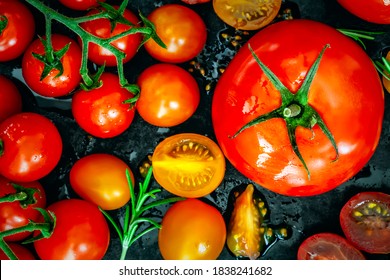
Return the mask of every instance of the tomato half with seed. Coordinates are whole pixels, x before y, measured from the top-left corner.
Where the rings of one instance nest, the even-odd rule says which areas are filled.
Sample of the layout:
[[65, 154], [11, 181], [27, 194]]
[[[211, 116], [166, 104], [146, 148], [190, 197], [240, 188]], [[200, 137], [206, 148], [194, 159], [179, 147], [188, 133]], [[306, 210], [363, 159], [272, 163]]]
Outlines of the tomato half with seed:
[[88, 91], [84, 90], [79, 90], [73, 95], [71, 107], [74, 118], [80, 127], [93, 136], [101, 138], [111, 138], [122, 134], [131, 124], [134, 118], [136, 108], [124, 102], [135, 96], [120, 85], [119, 78], [117, 75], [106, 72], [101, 75], [102, 86]]
[[162, 220], [158, 236], [158, 243], [160, 251], [164, 259], [177, 260], [213, 260], [217, 259], [223, 249], [226, 238], [226, 228], [224, 220], [218, 209], [200, 200], [192, 198], [177, 202], [169, 208]]
[[[36, 259], [32, 252], [24, 246], [17, 243], [9, 243], [7, 244], [19, 260], [34, 260]], [[9, 258], [0, 248], [0, 260], [9, 260]]]
[[381, 24], [390, 24], [390, 2], [387, 0], [337, 0], [339, 4], [352, 14], [364, 20], [372, 23]]
[[213, 0], [213, 6], [214, 10], [218, 17], [222, 19], [225, 23], [237, 29], [246, 30], [256, 30], [261, 28], [269, 24], [277, 15], [280, 9], [282, 1], [280, 0], [258, 0], [254, 1], [238, 0]]
[[0, 1], [0, 62], [10, 61], [17, 58], [22, 55], [32, 40], [35, 33], [35, 21], [32, 13], [22, 1]]
[[56, 223], [52, 235], [48, 238], [44, 238], [34, 242], [34, 247], [40, 259], [47, 260], [99, 260], [103, 258], [108, 249], [110, 238], [110, 233], [109, 228], [104, 216], [97, 206], [88, 201], [77, 199], [67, 199], [58, 201], [48, 206], [46, 209], [54, 214], [56, 218]]
[[129, 166], [124, 161], [117, 157], [109, 154], [92, 154], [83, 157], [76, 161], [70, 171], [70, 183], [74, 191], [81, 197], [99, 206], [105, 210], [112, 210], [117, 209], [125, 205], [130, 200], [130, 191], [126, 175], [126, 170], [128, 170], [134, 187], [134, 176]]
[[205, 23], [199, 15], [193, 10], [185, 6], [176, 4], [166, 4], [155, 9], [147, 18], [155, 25], [157, 34], [165, 44], [166, 48], [160, 46], [152, 40], [148, 40], [144, 45], [147, 52], [156, 59], [163, 62], [174, 63], [181, 63], [191, 60], [199, 54], [205, 46], [207, 38], [207, 31]]
[[390, 195], [380, 192], [361, 192], [350, 198], [340, 211], [340, 223], [343, 231], [347, 239], [357, 248], [363, 251], [374, 254], [390, 254]]
[[[39, 212], [33, 208], [44, 208], [46, 205], [46, 194], [41, 184], [37, 181], [25, 183], [15, 183], [1, 176], [0, 177], [0, 197], [4, 197], [8, 195], [24, 194], [28, 195], [24, 199], [11, 202], [4, 202], [0, 203], [0, 232], [17, 228], [27, 225], [30, 220], [37, 222], [37, 218], [41, 216]], [[29, 236], [32, 232], [23, 232], [20, 233], [4, 237], [4, 241], [19, 241], [24, 239]]]
[[59, 0], [59, 2], [63, 4], [65, 6], [74, 10], [87, 10], [95, 7], [99, 5], [98, 3], [101, 2], [105, 2], [105, 0]]
[[22, 97], [18, 89], [14, 83], [10, 79], [3, 75], [0, 75], [0, 123], [10, 116], [22, 112]]
[[219, 147], [214, 141], [207, 137], [199, 134], [189, 133], [181, 133], [169, 137], [165, 139], [157, 145], [152, 156], [153, 174], [157, 182], [166, 190], [178, 196], [195, 198], [207, 195], [214, 191], [220, 184], [224, 178], [225, 170], [225, 159]]
[[339, 235], [332, 233], [319, 233], [311, 236], [304, 240], [301, 244], [298, 250], [297, 257], [298, 260], [365, 260], [364, 255], [343, 237]]
[[161, 63], [152, 65], [142, 72], [138, 79], [138, 84], [141, 90], [140, 97], [137, 102], [137, 111], [144, 120], [153, 125], [161, 127], [169, 127], [181, 124], [192, 116], [195, 112], [200, 101], [200, 94], [198, 85], [196, 81], [190, 73], [178, 66], [170, 64], [165, 64]]
[[384, 110], [384, 93], [380, 78], [371, 60], [357, 43], [331, 27], [311, 20], [298, 19], [279, 22], [266, 27], [253, 36], [240, 50], [230, 63], [226, 70], [219, 80], [213, 96], [212, 107], [212, 118], [214, 130], [219, 144], [225, 155], [235, 168], [243, 174], [263, 187], [280, 194], [292, 196], [309, 196], [323, 193], [335, 188], [345, 182], [359, 172], [372, 156], [378, 144], [381, 133]]
[[62, 153], [62, 138], [56, 126], [51, 120], [44, 116], [37, 113], [28, 112], [24, 112], [12, 116], [8, 118], [0, 124], [0, 174], [9, 179], [18, 182], [29, 182], [38, 180], [49, 174], [57, 165], [60, 160]]

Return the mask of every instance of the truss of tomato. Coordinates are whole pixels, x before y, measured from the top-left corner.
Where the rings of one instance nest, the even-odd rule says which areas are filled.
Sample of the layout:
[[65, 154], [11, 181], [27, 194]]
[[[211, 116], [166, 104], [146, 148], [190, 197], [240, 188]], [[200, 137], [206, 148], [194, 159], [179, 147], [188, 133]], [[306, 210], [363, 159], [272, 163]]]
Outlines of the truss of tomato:
[[232, 60], [216, 86], [212, 104], [212, 119], [214, 129], [219, 145], [230, 162], [243, 174], [260, 185], [279, 194], [294, 196], [306, 196], [324, 193], [338, 186], [352, 177], [369, 161], [377, 146], [381, 132], [384, 109], [384, 97], [383, 88], [378, 74], [371, 60], [359, 45], [333, 28], [318, 22], [303, 19], [279, 22], [264, 28], [251, 38]]
[[163, 258], [173, 260], [213, 260], [217, 259], [224, 247], [226, 239], [226, 226], [223, 217], [217, 208], [198, 199], [192, 198], [177, 202], [169, 208], [162, 220], [161, 227], [158, 236], [158, 245]]
[[340, 215], [340, 223], [345, 236], [355, 247], [363, 251], [374, 254], [390, 254], [390, 195], [380, 192], [362, 192], [355, 195], [347, 201], [341, 210]]
[[165, 44], [166, 48], [162, 47], [152, 40], [147, 41], [144, 46], [147, 52], [156, 59], [163, 62], [174, 63], [181, 63], [191, 60], [199, 54], [205, 46], [207, 38], [207, 31], [205, 23], [199, 15], [193, 10], [183, 5], [173, 4], [166, 4], [155, 9], [147, 18], [155, 25], [157, 34]]
[[134, 184], [134, 177], [129, 166], [124, 161], [117, 157], [109, 154], [102, 154], [98, 153], [85, 156], [75, 162], [70, 171], [70, 183], [74, 191], [81, 197], [99, 206], [105, 210], [112, 210], [117, 209], [125, 205], [130, 200], [130, 190], [127, 181], [126, 170], [129, 170], [130, 175]]
[[138, 84], [141, 90], [140, 97], [137, 102], [137, 111], [144, 120], [153, 125], [161, 127], [169, 127], [181, 124], [188, 119], [195, 113], [200, 101], [200, 96], [198, 84], [190, 73], [178, 66], [170, 64], [160, 63], [151, 66], [142, 72], [138, 79]]
[[32, 40], [35, 33], [35, 21], [31, 12], [22, 1], [0, 1], [0, 62], [10, 61], [17, 58], [22, 55]]
[[105, 0], [59, 0], [60, 3], [69, 8], [75, 10], [87, 10], [95, 7], [98, 6], [98, 2], [105, 2]]
[[1, 123], [0, 128], [0, 174], [9, 179], [18, 182], [29, 182], [38, 180], [49, 174], [57, 166], [62, 154], [62, 138], [56, 126], [51, 120], [44, 116], [37, 113], [25, 112], [11, 116]]
[[[131, 25], [136, 25], [139, 21], [138, 17], [131, 11], [127, 9], [125, 9], [121, 18], [123, 22], [115, 21], [115, 19], [98, 19], [85, 22], [79, 25], [92, 35], [102, 38], [110, 38], [131, 29]], [[142, 37], [140, 33], [130, 34], [122, 37], [112, 42], [111, 44], [120, 50], [125, 54], [123, 61], [125, 63], [135, 56], [136, 53], [141, 42]], [[103, 47], [93, 43], [90, 43], [88, 47], [88, 58], [93, 62], [100, 65], [113, 66], [117, 66], [117, 61], [114, 54]], [[93, 15], [99, 13], [99, 9], [93, 9], [86, 14], [89, 15]], [[118, 10], [118, 6], [112, 6], [117, 10]]]
[[[17, 243], [9, 243], [7, 244], [10, 248], [15, 254], [19, 261], [20, 260], [34, 260], [36, 259], [32, 252], [24, 246]], [[9, 259], [5, 253], [1, 250], [0, 251], [0, 260], [9, 260]]]
[[201, 197], [209, 194], [215, 190], [223, 180], [225, 173], [225, 158], [219, 146], [212, 140], [206, 136], [192, 133], [183, 133], [173, 135], [165, 139], [157, 145], [152, 156], [153, 174], [155, 179], [163, 188], [172, 193], [179, 196], [191, 198]]
[[56, 218], [56, 223], [52, 235], [48, 238], [41, 239], [34, 242], [34, 247], [40, 259], [47, 260], [99, 260], [103, 258], [108, 249], [110, 238], [110, 233], [108, 225], [105, 218], [96, 205], [84, 200], [78, 199], [67, 199], [58, 201], [48, 206], [47, 210], [53, 212]]
[[0, 123], [10, 116], [22, 112], [22, 97], [18, 89], [14, 83], [10, 79], [3, 75], [0, 75], [0, 89], [1, 87], [0, 96]]
[[389, 1], [383, 0], [367, 0], [363, 1], [345, 0], [337, 0], [339, 4], [352, 14], [364, 20], [372, 23], [381, 24], [390, 24], [390, 5]]
[[[37, 218], [40, 217], [40, 213], [33, 208], [37, 207], [42, 208], [46, 207], [46, 194], [41, 184], [37, 181], [19, 184], [16, 184], [9, 180], [1, 176], [0, 177], [0, 232], [17, 228], [27, 225], [31, 219], [31, 221], [37, 221]], [[24, 239], [29, 236], [32, 232], [24, 232], [4, 237], [4, 241], [19, 241]], [[8, 197], [8, 202], [3, 202], [6, 196]]]
[[67, 95], [73, 91], [80, 84], [81, 78], [80, 71], [82, 54], [79, 46], [77, 42], [66, 36], [59, 34], [52, 34], [51, 41], [54, 52], [53, 54], [54, 58], [46, 57], [47, 51], [45, 38], [36, 39], [27, 49], [24, 54], [22, 62], [22, 74], [27, 85], [38, 94], [47, 97], [58, 97]]
[[133, 120], [135, 113], [135, 107], [125, 102], [134, 97], [134, 95], [120, 85], [119, 78], [117, 75], [106, 72], [101, 75], [102, 86], [89, 90], [85, 90], [81, 89], [74, 94], [72, 98], [72, 113], [78, 125], [91, 135], [101, 138], [111, 138], [119, 135], [129, 128]]
[[364, 255], [343, 237], [339, 235], [332, 233], [319, 233], [311, 236], [304, 240], [301, 244], [298, 250], [297, 257], [298, 260], [365, 260]]

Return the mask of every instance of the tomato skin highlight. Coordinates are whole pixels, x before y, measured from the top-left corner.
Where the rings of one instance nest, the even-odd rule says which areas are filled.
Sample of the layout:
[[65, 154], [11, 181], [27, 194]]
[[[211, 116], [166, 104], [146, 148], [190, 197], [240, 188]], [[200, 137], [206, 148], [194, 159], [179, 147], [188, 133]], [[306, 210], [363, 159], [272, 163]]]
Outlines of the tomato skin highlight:
[[221, 252], [224, 246], [226, 238], [226, 228], [224, 220], [219, 211], [214, 207], [198, 199], [192, 198], [177, 202], [169, 208], [163, 218], [159, 232], [158, 241], [160, 251], [164, 259], [169, 260], [210, 260], [217, 259]]
[[1, 14], [7, 18], [8, 22], [6, 27], [0, 34], [0, 62], [10, 61], [17, 58], [22, 55], [32, 40], [35, 34], [35, 21], [32, 12], [20, 1], [2, 1], [0, 3], [0, 8]]
[[354, 15], [364, 20], [372, 23], [381, 24], [390, 24], [390, 7], [389, 3], [384, 0], [337, 0], [338, 3], [349, 12]]
[[20, 93], [18, 89], [14, 83], [4, 75], [0, 75], [0, 89], [1, 87], [0, 96], [0, 123], [9, 117], [15, 114], [22, 112], [22, 98]]
[[105, 2], [105, 0], [59, 0], [63, 5], [69, 8], [76, 10], [87, 10], [94, 7], [98, 6], [98, 2]]
[[62, 153], [62, 139], [56, 126], [51, 120], [44, 116], [37, 113], [28, 112], [24, 112], [12, 116], [8, 118], [0, 124], [0, 139], [3, 143], [3, 152], [0, 156], [0, 174], [9, 179], [18, 182], [29, 182], [38, 180], [49, 174], [57, 165], [60, 160]]
[[[339, 150], [339, 156], [336, 161], [336, 152], [329, 140], [316, 124], [311, 130], [298, 127], [295, 133], [298, 148], [310, 171], [310, 180], [307, 172], [293, 150], [288, 135], [285, 121], [280, 118], [271, 119], [246, 129], [235, 137], [232, 137], [240, 128], [257, 117], [281, 107], [281, 96], [261, 70], [246, 45], [241, 48], [220, 79], [214, 93], [212, 107], [212, 117], [214, 130], [219, 144], [228, 160], [243, 174], [263, 187], [280, 194], [292, 196], [308, 196], [320, 194], [335, 188], [355, 175], [366, 164], [373, 154], [378, 144], [381, 132], [384, 110], [384, 93], [378, 74], [370, 59], [357, 43], [325, 24], [309, 20], [290, 20], [273, 24], [263, 29], [253, 36], [248, 42], [258, 57], [280, 80], [293, 93], [297, 92], [308, 70], [326, 44], [330, 44], [320, 62], [318, 70], [309, 91], [308, 102], [322, 118], [334, 137]], [[311, 38], [309, 42], [303, 39]]]
[[145, 121], [153, 125], [161, 127], [170, 127], [178, 125], [190, 118], [195, 113], [200, 101], [200, 94], [198, 85], [195, 79], [185, 70], [178, 66], [169, 64], [160, 63], [152, 65], [142, 72], [138, 79], [138, 84], [141, 89], [140, 97], [137, 102], [137, 111]]
[[34, 246], [40, 259], [47, 260], [99, 260], [103, 258], [108, 248], [110, 237], [110, 233], [108, 225], [103, 215], [100, 211], [97, 206], [87, 201], [78, 199], [69, 199], [55, 202], [47, 207], [47, 210], [53, 212], [56, 217], [56, 225], [52, 234], [49, 238], [45, 238], [34, 242]]

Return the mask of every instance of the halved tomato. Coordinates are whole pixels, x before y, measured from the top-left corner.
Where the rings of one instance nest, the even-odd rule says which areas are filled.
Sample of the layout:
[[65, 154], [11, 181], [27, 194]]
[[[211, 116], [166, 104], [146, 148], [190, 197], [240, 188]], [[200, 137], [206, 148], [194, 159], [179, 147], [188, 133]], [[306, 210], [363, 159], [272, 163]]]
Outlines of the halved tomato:
[[176, 195], [184, 197], [193, 198], [205, 196], [215, 190], [221, 182], [225, 173], [225, 159], [220, 148], [214, 141], [207, 137], [199, 134], [189, 133], [183, 133], [170, 136], [157, 145], [152, 157], [153, 174], [158, 183], [166, 190]]

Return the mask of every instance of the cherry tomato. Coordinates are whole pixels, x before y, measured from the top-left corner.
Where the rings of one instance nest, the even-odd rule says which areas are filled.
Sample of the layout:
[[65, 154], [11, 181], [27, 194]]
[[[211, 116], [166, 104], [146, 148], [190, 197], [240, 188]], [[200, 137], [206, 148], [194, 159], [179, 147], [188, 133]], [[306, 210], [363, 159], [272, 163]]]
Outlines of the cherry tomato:
[[[294, 196], [309, 196], [323, 193], [335, 188], [358, 173], [369, 160], [376, 149], [381, 133], [384, 110], [384, 97], [383, 88], [378, 74], [371, 60], [357, 43], [329, 26], [315, 21], [298, 19], [279, 22], [264, 28], [251, 38], [232, 60], [216, 86], [212, 103], [212, 117], [214, 130], [219, 144], [228, 160], [243, 174], [263, 187], [280, 194]], [[273, 82], [278, 84], [278, 90], [263, 71], [268, 71], [268, 75], [274, 77]], [[317, 72], [313, 65], [319, 66]], [[308, 76], [309, 71], [315, 75]], [[255, 60], [255, 56], [259, 59], [259, 63]]]
[[160, 251], [164, 259], [179, 260], [210, 260], [217, 259], [223, 249], [226, 239], [226, 226], [223, 218], [220, 212], [214, 207], [197, 199], [185, 199], [187, 200], [177, 202], [169, 208], [162, 220], [161, 227], [158, 236], [158, 243]]
[[[110, 38], [131, 29], [132, 27], [128, 25], [120, 23], [116, 23], [114, 28], [112, 31], [112, 25], [109, 19], [98, 19], [96, 20], [88, 21], [81, 24], [81, 27], [91, 34], [101, 38]], [[142, 37], [140, 33], [127, 35], [112, 42], [111, 44], [118, 49], [125, 53], [125, 57], [123, 63], [127, 62], [134, 57], [141, 42]], [[100, 65], [113, 66], [117, 66], [117, 61], [115, 55], [108, 50], [94, 43], [89, 43], [88, 50], [88, 58], [93, 62]], [[136, 26], [139, 20], [134, 13], [127, 9], [126, 8], [122, 16]], [[99, 10], [95, 9], [90, 11], [87, 15], [97, 14]], [[118, 6], [114, 6], [115, 9], [118, 9]]]
[[130, 191], [126, 176], [126, 170], [129, 171], [134, 187], [134, 176], [129, 166], [123, 161], [117, 157], [109, 154], [92, 154], [79, 159], [72, 167], [70, 173], [70, 183], [72, 187], [79, 196], [99, 206], [105, 210], [112, 210], [117, 209], [125, 205], [130, 200]]
[[1, 123], [0, 128], [0, 174], [11, 180], [19, 182], [29, 182], [38, 180], [49, 174], [56, 166], [61, 158], [62, 150], [62, 139], [56, 126], [46, 117], [36, 113], [26, 112], [11, 116]]
[[183, 0], [181, 1], [187, 4], [198, 4], [210, 2], [210, 0]]
[[365, 260], [364, 256], [359, 250], [354, 247], [343, 237], [333, 233], [319, 233], [311, 236], [302, 242], [298, 250], [297, 257], [298, 260]]
[[[29, 220], [36, 221], [40, 214], [34, 207], [44, 208], [46, 205], [46, 197], [45, 192], [41, 184], [37, 181], [19, 184], [17, 182], [15, 187], [14, 183], [0, 175], [0, 197], [4, 197], [7, 195], [24, 192], [24, 188], [36, 191], [24, 200], [0, 203], [0, 232], [24, 226], [28, 224]], [[24, 239], [29, 236], [32, 232], [24, 232], [4, 237], [4, 241], [19, 241]]]
[[374, 254], [390, 254], [390, 195], [379, 192], [361, 192], [352, 197], [342, 208], [340, 214], [340, 223], [343, 231], [347, 239], [357, 248], [363, 251]]
[[[19, 260], [34, 260], [36, 259], [34, 255], [25, 247], [17, 243], [11, 243], [7, 244], [14, 253], [18, 259]], [[8, 256], [0, 249], [0, 260], [9, 260]]]
[[207, 38], [207, 32], [205, 23], [199, 15], [194, 11], [186, 6], [175, 4], [166, 4], [154, 10], [147, 18], [155, 25], [157, 34], [165, 44], [166, 48], [160, 46], [152, 40], [147, 41], [145, 45], [144, 45], [147, 52], [156, 59], [163, 62], [176, 63], [180, 63], [188, 61], [195, 57], [201, 52], [205, 45]]
[[1, 0], [0, 3], [0, 62], [10, 61], [17, 58], [22, 55], [32, 40], [35, 33], [35, 20], [30, 10], [20, 1], [9, 1]]
[[71, 9], [78, 10], [87, 10], [95, 7], [99, 5], [98, 2], [105, 2], [105, 0], [59, 0], [63, 5]]
[[81, 64], [81, 50], [77, 42], [66, 36], [58, 34], [52, 34], [51, 39], [54, 51], [57, 51], [63, 48], [68, 44], [70, 44], [68, 50], [60, 60], [63, 67], [63, 73], [59, 76], [59, 70], [53, 68], [48, 75], [41, 80], [41, 76], [45, 66], [43, 62], [34, 57], [33, 53], [41, 55], [45, 54], [45, 48], [40, 39], [36, 39], [27, 49], [24, 54], [22, 62], [22, 74], [27, 85], [38, 94], [47, 97], [58, 97], [66, 95], [72, 92], [79, 84], [81, 80], [80, 70]]
[[0, 77], [0, 123], [9, 117], [22, 111], [22, 98], [20, 92], [16, 86], [11, 80], [1, 74]]
[[178, 66], [170, 64], [154, 64], [142, 72], [138, 80], [138, 84], [141, 89], [140, 97], [137, 102], [137, 111], [144, 120], [153, 125], [163, 127], [168, 127], [175, 126], [182, 123], [191, 117], [195, 113], [200, 101], [200, 96], [198, 84], [190, 73]]
[[390, 24], [390, 4], [388, 0], [368, 0], [364, 1], [346, 0], [337, 0], [340, 5], [344, 7], [347, 11], [356, 16], [364, 20], [372, 23], [381, 24]]
[[76, 199], [69, 199], [55, 202], [47, 207], [47, 210], [53, 212], [56, 218], [56, 225], [51, 236], [34, 242], [34, 246], [39, 257], [44, 260], [98, 260], [103, 258], [108, 248], [110, 237], [110, 233], [108, 225], [105, 218], [96, 205], [84, 200]]
[[219, 185], [224, 178], [225, 170], [225, 159], [218, 145], [208, 137], [199, 134], [187, 133], [182, 133], [171, 136], [165, 139], [157, 145], [152, 156], [153, 174], [157, 182], [166, 190], [178, 196], [195, 198], [204, 196], [214, 191]]
[[111, 138], [119, 135], [129, 128], [133, 120], [135, 113], [135, 107], [125, 103], [124, 102], [132, 98], [134, 95], [124, 88], [121, 87], [118, 76], [110, 73], [103, 73], [101, 77], [102, 86], [89, 91], [80, 90], [75, 93], [72, 99], [72, 113], [77, 123], [87, 132], [96, 137], [103, 138]]
[[269, 24], [277, 15], [280, 9], [282, 1], [280, 0], [258, 0], [254, 1], [238, 0], [213, 0], [213, 7], [216, 14], [221, 19], [227, 24], [237, 29], [246, 30], [256, 30], [261, 28]]
[[[386, 79], [383, 75], [382, 77], [382, 80], [384, 87], [389, 94], [390, 92], [390, 73], [385, 73], [389, 75], [387, 77]], [[390, 62], [390, 51], [389, 51], [386, 56], [386, 60]]]

